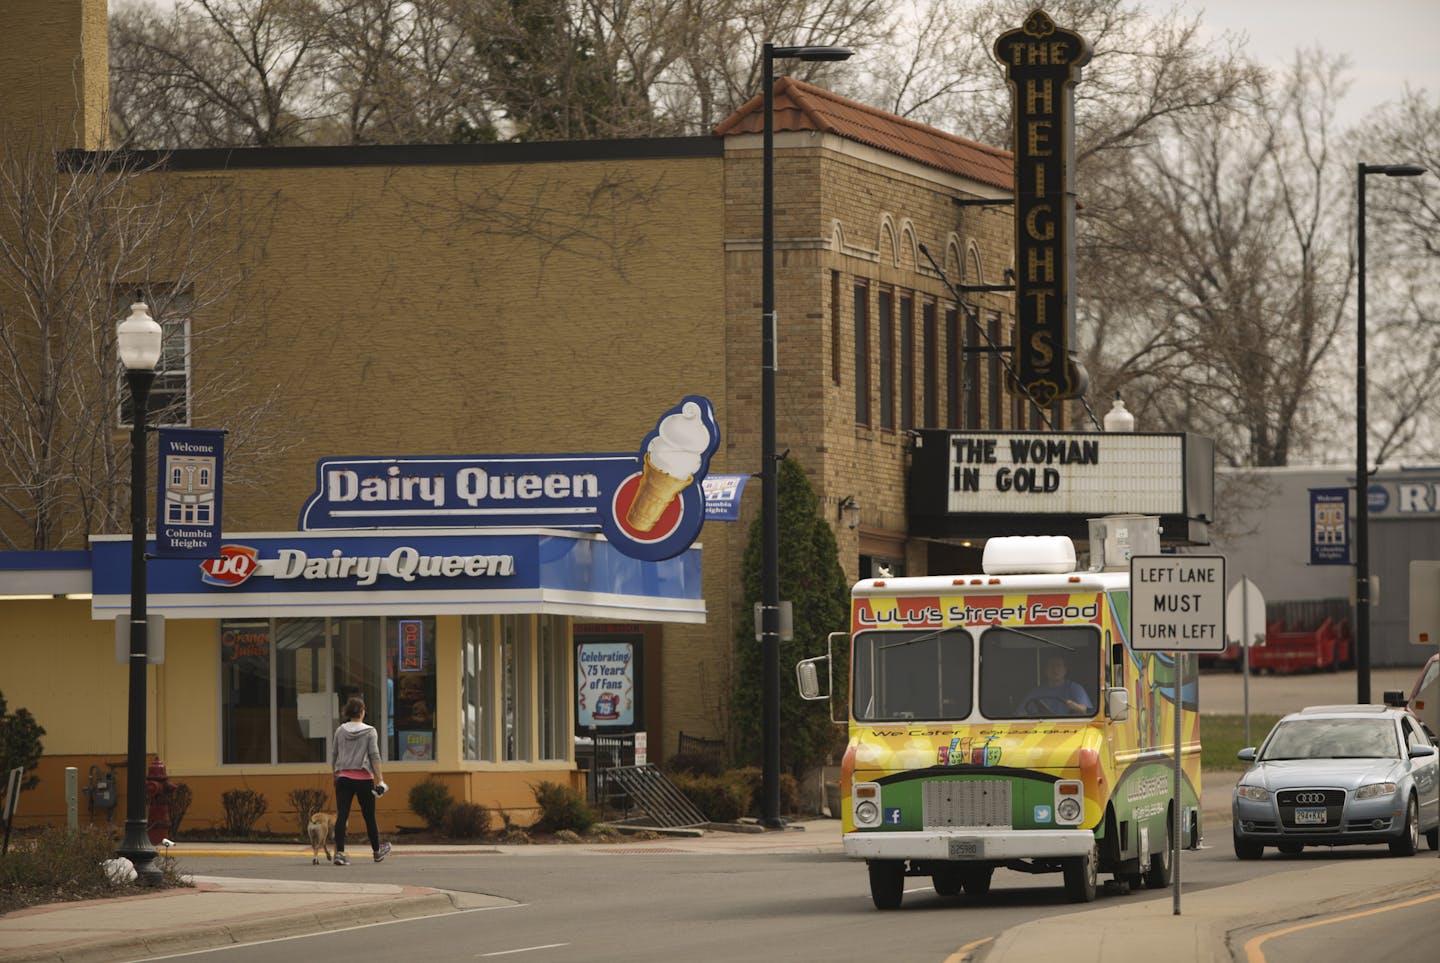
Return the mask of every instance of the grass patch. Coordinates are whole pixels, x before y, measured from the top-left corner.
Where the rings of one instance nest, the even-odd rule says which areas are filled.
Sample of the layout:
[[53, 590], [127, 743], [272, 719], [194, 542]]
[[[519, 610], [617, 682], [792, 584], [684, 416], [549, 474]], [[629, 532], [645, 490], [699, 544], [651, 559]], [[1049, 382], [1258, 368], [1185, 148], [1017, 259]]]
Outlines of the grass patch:
[[[71, 834], [63, 828], [48, 827], [33, 833], [12, 837], [8, 853], [0, 862], [0, 915], [28, 906], [50, 903], [133, 895], [152, 891], [136, 883], [116, 881], [108, 875], [103, 864], [115, 855], [116, 839], [108, 830], [85, 828]], [[156, 862], [162, 873], [161, 888], [192, 885], [183, 879], [173, 858], [162, 854]]]
[[1250, 713], [1250, 742], [1245, 742], [1245, 716], [1241, 714], [1202, 714], [1200, 727], [1202, 748], [1202, 771], [1234, 770], [1239, 771], [1248, 767], [1236, 758], [1236, 753], [1247, 745], [1258, 746], [1282, 715], [1276, 714]]

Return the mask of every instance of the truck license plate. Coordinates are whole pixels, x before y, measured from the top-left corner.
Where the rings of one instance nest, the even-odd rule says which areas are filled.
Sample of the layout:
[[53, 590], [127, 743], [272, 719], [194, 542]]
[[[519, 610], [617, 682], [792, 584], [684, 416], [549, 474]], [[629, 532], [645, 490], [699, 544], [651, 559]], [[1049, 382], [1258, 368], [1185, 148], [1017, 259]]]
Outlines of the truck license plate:
[[948, 844], [948, 854], [951, 859], [973, 859], [981, 856], [979, 840], [971, 839], [949, 839]]
[[1297, 808], [1294, 813], [1294, 822], [1298, 825], [1320, 825], [1327, 823], [1327, 812], [1325, 808]]

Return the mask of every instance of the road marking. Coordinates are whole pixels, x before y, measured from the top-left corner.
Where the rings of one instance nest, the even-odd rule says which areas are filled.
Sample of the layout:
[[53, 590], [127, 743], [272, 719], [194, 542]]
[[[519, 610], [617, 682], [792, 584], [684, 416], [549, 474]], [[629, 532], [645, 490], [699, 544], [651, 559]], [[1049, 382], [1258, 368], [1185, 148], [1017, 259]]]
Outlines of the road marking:
[[943, 963], [963, 963], [970, 959], [970, 954], [975, 950], [984, 945], [993, 941], [995, 937], [985, 937], [963, 945], [943, 961]]
[[1440, 898], [1440, 892], [1395, 904], [1377, 907], [1337, 917], [1299, 924], [1252, 938], [1243, 945], [1247, 963], [1265, 963], [1266, 958], [1260, 946], [1269, 939], [1318, 926], [1341, 922], [1376, 914], [1409, 907]]
[[159, 956], [144, 957], [148, 961], [171, 960], [275, 943], [296, 941], [358, 930], [427, 920], [439, 916], [449, 916], [521, 908], [527, 908], [530, 904], [517, 903], [507, 906], [489, 906], [450, 910], [428, 915], [378, 921], [371, 923], [315, 931], [287, 936], [240, 942], [228, 942], [213, 946]]
[[503, 951], [499, 951], [481, 954], [476, 958], [494, 957], [545, 949], [565, 947], [571, 945], [568, 943], [556, 943], [554, 944], [546, 944]]

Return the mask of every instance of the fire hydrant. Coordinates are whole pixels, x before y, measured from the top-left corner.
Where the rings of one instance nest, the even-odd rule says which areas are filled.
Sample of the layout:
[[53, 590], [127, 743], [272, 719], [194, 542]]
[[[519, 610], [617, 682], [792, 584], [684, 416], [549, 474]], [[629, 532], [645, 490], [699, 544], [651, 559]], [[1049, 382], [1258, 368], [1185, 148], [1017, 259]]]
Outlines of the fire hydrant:
[[170, 783], [166, 766], [158, 757], [148, 767], [146, 783], [147, 808], [148, 812], [148, 836], [152, 845], [158, 845], [168, 837], [171, 827], [170, 803], [176, 788]]

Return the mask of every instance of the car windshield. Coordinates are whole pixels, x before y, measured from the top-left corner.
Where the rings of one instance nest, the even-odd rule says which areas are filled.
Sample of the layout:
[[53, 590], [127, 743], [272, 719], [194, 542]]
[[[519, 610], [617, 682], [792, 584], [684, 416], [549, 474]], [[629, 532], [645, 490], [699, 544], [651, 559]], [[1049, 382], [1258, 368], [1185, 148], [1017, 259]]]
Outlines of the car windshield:
[[855, 637], [853, 649], [854, 715], [860, 721], [935, 720], [956, 720], [966, 718], [971, 712], [973, 681], [973, 640], [969, 633], [959, 627], [940, 630], [894, 630], [861, 632]]
[[1390, 719], [1300, 718], [1280, 722], [1267, 739], [1258, 758], [1261, 762], [1294, 759], [1395, 758], [1399, 758], [1399, 746], [1394, 724]]

